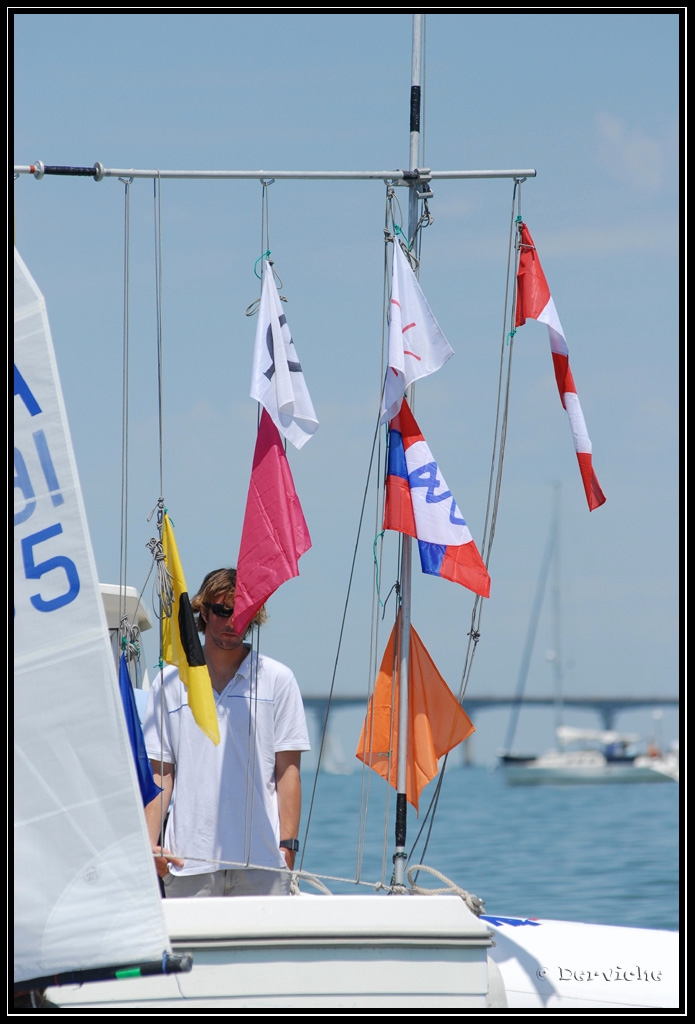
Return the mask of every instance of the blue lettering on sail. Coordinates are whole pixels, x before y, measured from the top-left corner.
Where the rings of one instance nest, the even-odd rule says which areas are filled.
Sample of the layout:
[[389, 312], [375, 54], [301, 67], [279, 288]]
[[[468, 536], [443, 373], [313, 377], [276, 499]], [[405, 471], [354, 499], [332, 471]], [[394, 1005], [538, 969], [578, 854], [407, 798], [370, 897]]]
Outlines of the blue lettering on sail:
[[35, 496], [34, 492], [24, 459], [19, 449], [14, 447], [14, 487], [20, 491], [25, 500], [24, 506], [19, 512], [15, 512], [14, 517], [14, 525], [16, 526], [27, 520], [34, 511], [36, 504]]
[[[38, 546], [64, 533], [61, 523], [57, 523], [21, 539], [22, 559], [26, 580], [40, 580], [49, 573], [60, 572], [66, 578], [62, 582], [63, 591], [57, 596], [45, 599], [40, 592], [30, 596], [31, 603], [39, 612], [52, 612], [74, 601], [80, 592], [80, 579], [76, 564], [72, 559], [60, 554], [37, 561]], [[14, 447], [14, 486], [24, 500], [24, 506], [13, 515], [15, 528], [25, 522], [34, 514], [37, 504], [36, 493], [24, 456], [19, 448]], [[60, 486], [51, 456], [47, 438], [43, 430], [36, 430], [32, 435], [41, 468], [54, 506], [64, 505], [64, 498], [60, 491]], [[29, 410], [34, 402], [40, 414], [41, 410], [28, 388], [23, 397]], [[60, 587], [61, 577], [53, 576], [53, 580], [57, 579]], [[39, 496], [46, 494], [39, 488]]]
[[33, 436], [46, 482], [51, 493], [51, 499], [54, 507], [64, 503], [63, 495], [59, 493], [60, 487], [51, 457], [46, 437], [43, 430], [39, 430], [34, 432]]
[[31, 604], [40, 612], [52, 612], [74, 601], [79, 594], [80, 586], [79, 574], [74, 562], [65, 556], [60, 555], [36, 562], [34, 548], [63, 532], [61, 524], [54, 525], [22, 539], [21, 544], [26, 579], [40, 579], [47, 573], [59, 570], [66, 574], [67, 590], [55, 598], [45, 599], [39, 594], [35, 594], [30, 597]]
[[14, 396], [19, 395], [22, 399], [31, 416], [39, 415], [42, 411], [37, 401], [16, 365], [14, 363]]

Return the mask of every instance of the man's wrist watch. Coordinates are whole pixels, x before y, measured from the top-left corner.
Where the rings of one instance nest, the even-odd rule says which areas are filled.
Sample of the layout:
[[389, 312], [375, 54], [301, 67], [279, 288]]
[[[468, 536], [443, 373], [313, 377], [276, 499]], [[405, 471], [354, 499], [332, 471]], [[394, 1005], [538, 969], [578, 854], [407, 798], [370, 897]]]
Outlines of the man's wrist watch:
[[291, 839], [285, 839], [280, 841], [279, 846], [287, 849], [294, 852], [298, 852], [300, 844], [297, 838], [293, 838]]

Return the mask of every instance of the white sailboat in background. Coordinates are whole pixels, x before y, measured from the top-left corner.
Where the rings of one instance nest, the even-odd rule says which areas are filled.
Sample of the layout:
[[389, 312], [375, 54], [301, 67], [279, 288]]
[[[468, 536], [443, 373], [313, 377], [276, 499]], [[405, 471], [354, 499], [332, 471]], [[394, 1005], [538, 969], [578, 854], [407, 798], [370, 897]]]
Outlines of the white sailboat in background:
[[[104, 1010], [230, 1008], [461, 1009], [678, 1006], [678, 938], [677, 933], [481, 915], [480, 901], [450, 882], [434, 896], [421, 893], [401, 858], [401, 875], [386, 893], [341, 896], [303, 891], [293, 896], [161, 900], [116, 685], [112, 653], [69, 442], [59, 460], [43, 421], [32, 423], [32, 397], [43, 416], [54, 407], [65, 439], [68, 435], [57, 376], [46, 340], [50, 337], [40, 294], [18, 255], [17, 353], [40, 337], [43, 347], [21, 379], [17, 399], [25, 422], [19, 440], [19, 507], [15, 518], [18, 644], [16, 665], [17, 811], [15, 990], [40, 989], [60, 1008]], [[429, 176], [417, 172], [422, 14], [414, 14], [410, 169], [389, 174], [410, 191], [409, 231], [413, 235]], [[588, 993], [582, 979], [555, 979], [546, 970], [549, 953], [560, 948], [572, 963], [606, 968]], [[631, 963], [646, 963], [661, 985], [636, 986], [634, 978], [614, 976], [616, 950]], [[139, 963], [150, 965], [128, 976], [108, 975], [91, 982], [88, 968]], [[66, 864], [48, 872], [43, 860], [59, 851]], [[407, 622], [408, 557], [404, 561], [404, 618]], [[404, 820], [397, 821], [396, 849], [404, 847]], [[160, 973], [178, 956], [179, 973]], [[405, 784], [398, 778], [399, 803], [405, 809]], [[54, 512], [63, 498], [66, 507], [58, 525]], [[64, 535], [71, 547], [51, 546]], [[28, 608], [41, 624], [30, 626]], [[66, 973], [75, 971], [75, 984], [67, 983]], [[111, 175], [100, 164], [99, 179]], [[55, 617], [55, 630], [44, 628]]]
[[[499, 766], [510, 786], [679, 782], [679, 760], [676, 751], [663, 752], [651, 741], [645, 751], [640, 749], [641, 737], [637, 734], [621, 732], [611, 729], [593, 729], [572, 727], [564, 724], [559, 541], [560, 535], [561, 487], [556, 483], [554, 508], [550, 534], [542, 562], [529, 624], [504, 748], [499, 755]], [[513, 751], [514, 738], [524, 694], [548, 577], [551, 567], [554, 573], [553, 590], [553, 650], [545, 654], [553, 669], [556, 748], [541, 755], [520, 754]]]

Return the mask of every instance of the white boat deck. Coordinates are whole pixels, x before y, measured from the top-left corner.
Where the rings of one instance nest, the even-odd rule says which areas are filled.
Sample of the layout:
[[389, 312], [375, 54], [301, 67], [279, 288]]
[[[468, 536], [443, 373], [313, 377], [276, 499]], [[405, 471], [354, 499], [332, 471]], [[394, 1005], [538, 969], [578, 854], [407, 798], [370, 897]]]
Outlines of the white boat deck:
[[175, 952], [192, 952], [195, 965], [190, 973], [102, 982], [47, 990], [48, 998], [64, 1007], [199, 1008], [206, 1007], [477, 1008], [506, 1005], [499, 969], [487, 957], [493, 939], [490, 926], [473, 915], [458, 896], [306, 895], [164, 901], [165, 916]]

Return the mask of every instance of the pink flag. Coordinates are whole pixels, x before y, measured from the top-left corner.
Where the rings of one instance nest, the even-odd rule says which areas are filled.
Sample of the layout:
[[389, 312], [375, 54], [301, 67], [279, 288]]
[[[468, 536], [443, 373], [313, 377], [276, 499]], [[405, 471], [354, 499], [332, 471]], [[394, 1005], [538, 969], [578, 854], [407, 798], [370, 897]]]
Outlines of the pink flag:
[[242, 637], [256, 613], [271, 595], [286, 581], [299, 575], [298, 560], [311, 546], [311, 540], [279, 433], [267, 411], [263, 408], [256, 444], [237, 567], [237, 576], [234, 603], [234, 630]]
[[526, 225], [521, 223], [521, 247], [517, 277], [516, 327], [524, 325], [527, 318], [535, 319], [548, 325], [550, 344], [556, 379], [561, 401], [568, 415], [581, 475], [590, 511], [600, 507], [606, 500], [593, 469], [592, 460], [592, 448], [570, 368], [568, 348], [555, 306], [531, 236]]

